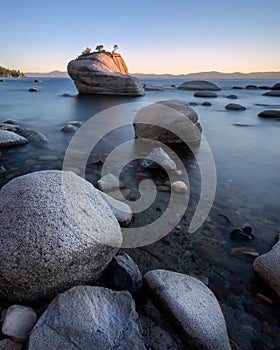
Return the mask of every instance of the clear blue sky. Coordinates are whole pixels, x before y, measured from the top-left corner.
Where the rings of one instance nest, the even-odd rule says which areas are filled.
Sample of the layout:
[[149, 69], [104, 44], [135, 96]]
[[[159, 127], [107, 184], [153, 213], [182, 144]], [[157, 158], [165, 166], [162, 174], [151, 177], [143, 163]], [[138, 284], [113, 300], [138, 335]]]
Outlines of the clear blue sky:
[[280, 70], [280, 47], [279, 43], [280, 23], [280, 0], [143, 0], [139, 1], [127, 0], [114, 1], [110, 0], [74, 0], [0, 0], [0, 65], [25, 71], [35, 71], [44, 72], [57, 69], [66, 70], [67, 62], [78, 55], [87, 46], [94, 49], [97, 44], [103, 44], [109, 51], [116, 42], [120, 47], [119, 51], [123, 56], [131, 72], [162, 73], [184, 73], [215, 70], [227, 72], [238, 71], [246, 72]]

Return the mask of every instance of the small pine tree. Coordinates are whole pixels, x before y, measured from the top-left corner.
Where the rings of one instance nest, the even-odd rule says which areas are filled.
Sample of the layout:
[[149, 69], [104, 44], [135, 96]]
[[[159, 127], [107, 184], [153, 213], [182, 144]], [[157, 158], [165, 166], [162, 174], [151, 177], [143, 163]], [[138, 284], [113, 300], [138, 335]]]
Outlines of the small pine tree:
[[104, 46], [102, 45], [97, 45], [96, 48], [97, 51], [100, 52], [104, 51]]
[[114, 54], [119, 47], [116, 43], [113, 47], [112, 53], [113, 52]]

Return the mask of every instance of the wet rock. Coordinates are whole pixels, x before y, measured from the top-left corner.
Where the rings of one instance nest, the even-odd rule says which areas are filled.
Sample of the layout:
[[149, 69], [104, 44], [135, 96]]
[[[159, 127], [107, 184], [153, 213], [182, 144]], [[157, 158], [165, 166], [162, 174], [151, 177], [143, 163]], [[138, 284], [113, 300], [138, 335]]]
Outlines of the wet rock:
[[198, 143], [201, 138], [201, 127], [198, 121], [198, 115], [185, 101], [177, 100], [163, 100], [144, 107], [139, 110], [136, 115], [133, 122], [136, 138], [146, 138], [156, 140], [165, 143]]
[[236, 89], [240, 90], [244, 88], [243, 87], [237, 86], [233, 86], [232, 89]]
[[67, 124], [63, 126], [60, 129], [60, 131], [67, 133], [75, 133], [78, 129], [75, 125], [69, 124]]
[[73, 95], [66, 93], [65, 93], [60, 96], [62, 97], [75, 97], [78, 95]]
[[237, 95], [229, 94], [231, 95], [227, 95], [226, 98], [231, 99], [236, 99], [239, 97]]
[[77, 286], [59, 295], [53, 300], [39, 320], [31, 333], [29, 344], [29, 350], [51, 350], [55, 349], [68, 350], [80, 349], [87, 350], [98, 349], [111, 350], [118, 349], [129, 350], [133, 349], [138, 350], [145, 350], [144, 341], [140, 332], [141, 327], [138, 321], [138, 315], [136, 311], [134, 302], [129, 292], [125, 291], [116, 292], [105, 288], [86, 286]]
[[40, 83], [41, 81], [37, 79], [35, 79], [34, 82], [36, 83]]
[[280, 90], [280, 83], [277, 83], [275, 84], [271, 87], [271, 90]]
[[280, 119], [280, 110], [266, 110], [261, 112], [257, 115], [262, 118], [270, 118], [275, 119], [273, 118]]
[[46, 144], [48, 143], [48, 139], [47, 138], [42, 132], [30, 129], [22, 129], [18, 131], [18, 134], [24, 137], [30, 142], [38, 144]]
[[162, 91], [163, 89], [163, 88], [158, 86], [146, 84], [144, 86], [145, 91]]
[[1, 124], [0, 122], [0, 128], [1, 130], [5, 130], [9, 131], [16, 132], [20, 129], [20, 126], [15, 124], [10, 124], [2, 122]]
[[272, 89], [268, 86], [262, 85], [258, 87], [260, 89], [265, 90], [269, 90]]
[[247, 226], [248, 227], [234, 229], [230, 234], [230, 238], [233, 240], [240, 240], [247, 241], [254, 240], [255, 238], [254, 234], [252, 232], [252, 228]]
[[38, 89], [37, 89], [33, 87], [31, 89], [30, 87], [28, 91], [31, 92], [38, 92]]
[[23, 342], [28, 339], [30, 333], [37, 320], [37, 316], [35, 312], [34, 312], [32, 308], [20, 305], [11, 305], [7, 310], [4, 320], [2, 328], [2, 333], [16, 341]]
[[212, 104], [210, 102], [206, 101], [202, 103], [202, 106], [211, 106]]
[[183, 90], [202, 91], [208, 90], [209, 91], [217, 91], [221, 90], [221, 87], [215, 84], [208, 81], [205, 81], [195, 80], [193, 81], [187, 81], [181, 84], [178, 88], [179, 89]]
[[0, 341], [0, 350], [19, 350], [23, 349], [23, 344], [21, 343], [16, 342], [10, 339], [5, 339]]
[[226, 104], [225, 109], [229, 110], [238, 111], [245, 110], [247, 109], [243, 106], [239, 104], [231, 103], [227, 105]]
[[2, 187], [0, 194], [0, 219], [1, 223], [0, 240], [0, 296], [13, 301], [31, 301], [44, 298], [50, 298], [62, 291], [76, 284], [96, 281], [118, 250], [122, 242], [122, 234], [118, 223], [110, 208], [93, 185], [71, 172], [51, 170], [35, 172], [15, 178]]
[[231, 247], [231, 252], [230, 252], [232, 256], [244, 258], [242, 257], [250, 257], [255, 258], [260, 255], [259, 254], [254, 248], [248, 247], [233, 247], [232, 249]]
[[0, 147], [6, 147], [20, 145], [24, 144], [28, 142], [27, 139], [13, 132], [5, 130], [0, 130]]
[[245, 87], [247, 89], [256, 90], [259, 88], [255, 85], [250, 84]]
[[189, 105], [192, 106], [197, 106], [197, 103], [195, 102], [189, 102]]
[[122, 289], [127, 290], [131, 292], [136, 292], [142, 288], [143, 282], [141, 273], [138, 267], [131, 257], [128, 254], [124, 253], [114, 257], [108, 266], [108, 272], [111, 279], [114, 285]]
[[18, 121], [10, 119], [7, 119], [3, 121], [0, 123], [4, 123], [9, 124], [18, 125]]
[[170, 157], [161, 147], [157, 147], [152, 150], [144, 159], [141, 163], [141, 167], [142, 166], [146, 168], [153, 166], [154, 167], [160, 166], [166, 170], [176, 170], [176, 164]]
[[[280, 297], [280, 240], [278, 242], [274, 245], [270, 251], [256, 258], [253, 264], [253, 269], [258, 273]], [[280, 233], [278, 237], [280, 238]]]
[[180, 193], [184, 193], [188, 191], [188, 188], [186, 184], [182, 181], [176, 181], [171, 184], [171, 189], [175, 191], [176, 192]]
[[197, 91], [194, 93], [194, 97], [212, 98], [217, 98], [218, 96], [215, 92], [205, 91]]
[[225, 350], [230, 348], [225, 321], [219, 304], [214, 295], [202, 282], [195, 278], [175, 272], [164, 270], [154, 270], [145, 274], [144, 280], [155, 301], [177, 326], [181, 333], [186, 345], [194, 348], [203, 349], [218, 349]]
[[111, 209], [114, 215], [118, 221], [120, 225], [124, 227], [129, 225], [132, 219], [132, 211], [130, 207], [125, 203], [121, 202], [121, 201], [114, 198], [103, 192], [99, 191], [103, 199], [107, 202]]
[[262, 95], [264, 96], [267, 96], [280, 97], [280, 91], [278, 90], [274, 90], [266, 92]]
[[120, 186], [119, 179], [114, 175], [110, 173], [109, 173], [105, 175], [97, 182], [99, 187], [101, 191], [105, 192], [120, 188]]

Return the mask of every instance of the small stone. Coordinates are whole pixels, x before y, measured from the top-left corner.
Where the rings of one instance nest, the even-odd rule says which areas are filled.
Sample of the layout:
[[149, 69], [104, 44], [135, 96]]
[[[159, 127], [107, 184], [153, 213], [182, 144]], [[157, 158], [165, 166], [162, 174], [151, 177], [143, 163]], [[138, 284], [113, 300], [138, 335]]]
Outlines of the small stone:
[[48, 142], [48, 140], [46, 136], [41, 132], [36, 130], [28, 129], [22, 129], [18, 131], [18, 134], [24, 137], [30, 142], [38, 144], [47, 144]]
[[69, 124], [67, 124], [63, 126], [60, 129], [60, 131], [67, 133], [75, 133], [78, 129], [75, 125]]
[[40, 83], [41, 81], [37, 79], [35, 79], [34, 82], [36, 83]]
[[37, 320], [37, 316], [33, 309], [29, 307], [18, 305], [11, 305], [7, 310], [3, 324], [2, 329], [2, 333], [8, 336], [16, 341], [23, 342], [28, 339], [30, 333]]
[[147, 168], [153, 166], [160, 166], [166, 170], [176, 170], [176, 164], [164, 150], [160, 147], [156, 148], [154, 148], [145, 158], [141, 164], [143, 167]]
[[127, 290], [131, 292], [136, 292], [142, 288], [143, 282], [141, 273], [137, 265], [129, 255], [124, 253], [114, 257], [110, 263], [108, 267], [108, 271], [115, 286], [116, 286], [122, 289]]
[[255, 90], [259, 88], [255, 85], [250, 84], [245, 87], [247, 89]]
[[206, 101], [202, 103], [202, 106], [211, 106], [212, 104], [210, 102]]
[[33, 87], [28, 90], [30, 92], [38, 92], [38, 89], [37, 89]]
[[118, 178], [114, 175], [110, 173], [109, 173], [105, 175], [97, 182], [100, 189], [101, 190], [104, 192], [110, 191], [116, 189], [118, 189], [120, 185], [119, 182]]
[[269, 96], [276, 97], [280, 97], [280, 91], [278, 90], [272, 90], [274, 91], [269, 91], [264, 93], [263, 96]]
[[232, 256], [241, 257], [251, 257], [255, 258], [255, 257], [259, 256], [259, 254], [254, 248], [248, 247], [233, 247], [235, 248], [231, 248], [231, 252], [230, 252]]
[[171, 184], [171, 189], [178, 193], [184, 193], [188, 191], [188, 188], [186, 184], [182, 181], [177, 181]]
[[10, 124], [2, 122], [1, 124], [0, 122], [0, 129], [3, 130], [11, 131], [16, 132], [20, 129], [20, 126], [15, 124]]
[[239, 97], [236, 95], [230, 94], [232, 95], [225, 96], [229, 99], [236, 99]]
[[268, 297], [260, 293], [257, 293], [256, 295], [256, 299], [262, 303], [268, 305], [268, 306], [272, 306], [274, 305], [274, 301], [272, 300]]

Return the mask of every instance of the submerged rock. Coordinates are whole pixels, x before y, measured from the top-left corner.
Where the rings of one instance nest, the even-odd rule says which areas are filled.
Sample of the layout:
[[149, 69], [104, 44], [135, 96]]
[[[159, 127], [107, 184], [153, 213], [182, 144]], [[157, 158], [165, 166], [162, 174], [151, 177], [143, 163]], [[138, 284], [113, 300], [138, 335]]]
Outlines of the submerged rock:
[[23, 348], [23, 344], [21, 343], [16, 342], [10, 339], [5, 339], [0, 341], [0, 350], [21, 350]]
[[[257, 274], [261, 276], [268, 284], [278, 295], [280, 298], [280, 239], [275, 245], [274, 245], [270, 251], [258, 257], [254, 260], [253, 267]], [[277, 237], [280, 238], [280, 233]]]
[[143, 84], [135, 77], [129, 75], [127, 67], [121, 55], [117, 53], [103, 52], [95, 52], [85, 57], [80, 57], [69, 62], [67, 69], [69, 75], [74, 81], [79, 93], [90, 94], [116, 95], [139, 96], [144, 95], [144, 91]]
[[147, 272], [144, 276], [144, 280], [154, 300], [178, 328], [185, 342], [186, 346], [196, 349], [205, 349], [230, 350], [230, 348], [225, 321], [219, 304], [211, 290], [200, 281], [190, 276], [175, 272], [164, 270], [156, 270]]
[[37, 89], [33, 87], [31, 89], [30, 87], [28, 91], [31, 92], [38, 92], [38, 89]]
[[24, 137], [30, 142], [38, 144], [44, 144], [48, 143], [48, 139], [47, 138], [42, 132], [30, 129], [22, 129], [18, 131], [18, 134]]
[[28, 141], [27, 139], [13, 132], [5, 130], [0, 130], [0, 147], [6, 147], [20, 145], [27, 143]]
[[116, 189], [120, 187], [119, 179], [114, 175], [110, 173], [108, 173], [100, 178], [97, 182], [100, 189], [100, 190], [105, 191], [103, 192], [110, 191]]
[[246, 227], [234, 229], [230, 234], [230, 238], [233, 240], [242, 240], [247, 241], [254, 240], [255, 238], [254, 234], [252, 232], [252, 228], [248, 226], [246, 226]]
[[138, 315], [136, 311], [134, 302], [129, 292], [125, 291], [113, 291], [105, 288], [86, 286], [77, 286], [59, 295], [53, 300], [39, 320], [33, 330], [30, 337], [28, 350], [51, 350], [55, 349], [66, 350], [82, 349], [87, 350], [97, 349], [112, 350], [118, 349], [127, 350], [145, 350], [144, 341], [140, 332], [141, 326], [138, 320]]
[[221, 90], [221, 87], [215, 84], [208, 81], [196, 80], [192, 81], [187, 81], [181, 84], [178, 88], [179, 89], [183, 90], [202, 91], [208, 90], [209, 91], [217, 91]]
[[197, 91], [194, 93], [194, 97], [198, 97], [211, 98], [215, 98], [219, 96], [214, 92], [208, 91]]
[[178, 193], [184, 193], [188, 191], [188, 188], [186, 184], [182, 181], [176, 181], [171, 184], [171, 189]]
[[226, 98], [231, 99], [236, 99], [239, 97], [236, 95], [230, 94], [232, 95], [227, 95]]
[[163, 89], [162, 87], [154, 85], [145, 84], [144, 87], [145, 91], [162, 91]]
[[262, 118], [280, 119], [280, 110], [266, 110], [261, 112], [257, 115]]
[[73, 173], [54, 170], [35, 172], [13, 179], [0, 190], [0, 219], [1, 223], [0, 240], [0, 296], [13, 301], [31, 301], [43, 298], [51, 298], [57, 293], [77, 284], [96, 281], [116, 253], [122, 242], [122, 234], [118, 223], [110, 208], [93, 185]]
[[67, 124], [63, 126], [60, 128], [60, 132], [61, 131], [65, 133], [75, 133], [78, 129], [75, 125], [69, 124]]
[[[177, 100], [163, 100], [144, 107], [139, 110], [136, 115], [133, 122], [136, 138], [147, 138], [159, 141], [165, 143], [180, 143], [184, 142], [197, 143], [201, 140], [201, 127], [198, 121], [198, 115], [185, 101]], [[177, 136], [182, 134], [183, 140]]]
[[280, 97], [280, 91], [278, 90], [274, 90], [266, 92], [262, 95], [264, 96], [267, 96]]

